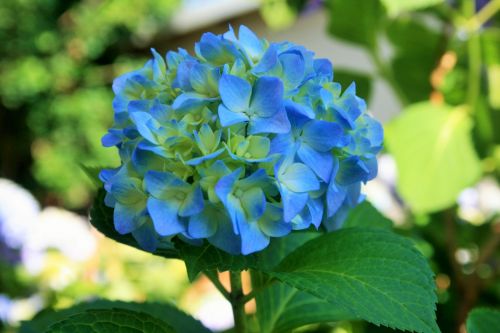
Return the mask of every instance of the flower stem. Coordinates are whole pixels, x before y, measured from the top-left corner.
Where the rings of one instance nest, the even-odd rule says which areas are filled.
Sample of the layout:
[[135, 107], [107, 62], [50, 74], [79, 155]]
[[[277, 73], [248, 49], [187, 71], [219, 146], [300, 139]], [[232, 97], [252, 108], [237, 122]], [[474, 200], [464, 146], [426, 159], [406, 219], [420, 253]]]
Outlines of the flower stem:
[[244, 296], [242, 287], [241, 272], [230, 272], [230, 284], [231, 288], [230, 297], [230, 301], [232, 308], [233, 312], [234, 324], [234, 333], [245, 333], [245, 323]]
[[207, 277], [213, 284], [222, 295], [229, 301], [230, 299], [230, 294], [222, 284], [218, 276], [217, 271], [206, 271], [205, 274]]

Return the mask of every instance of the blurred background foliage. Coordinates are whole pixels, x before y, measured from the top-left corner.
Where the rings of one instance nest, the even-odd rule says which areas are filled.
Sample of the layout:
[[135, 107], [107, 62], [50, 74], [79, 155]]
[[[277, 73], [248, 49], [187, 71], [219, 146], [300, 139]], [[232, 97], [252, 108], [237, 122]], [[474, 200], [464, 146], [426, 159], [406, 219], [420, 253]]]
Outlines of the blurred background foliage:
[[84, 1], [32, 0], [4, 0], [0, 5], [0, 39], [3, 45], [0, 49], [1, 139], [1, 171], [4, 176], [15, 180], [28, 187], [42, 199], [72, 208], [81, 208], [88, 204], [91, 185], [81, 171], [81, 165], [113, 165], [117, 163], [116, 155], [100, 146], [100, 138], [113, 118], [109, 108], [113, 95], [109, 87], [114, 77], [125, 71], [138, 67], [144, 60], [133, 53], [148, 46], [152, 38], [165, 27], [179, 1], [137, 0]]
[[[190, 49], [202, 31], [223, 32], [229, 23], [236, 25], [243, 23], [272, 40], [290, 39], [332, 59], [335, 66], [335, 79], [345, 87], [355, 80], [360, 97], [364, 97], [375, 116], [385, 121], [386, 150], [380, 158], [379, 177], [364, 189], [369, 200], [394, 222], [398, 231], [413, 238], [419, 248], [429, 259], [435, 273], [439, 301], [437, 315], [442, 332], [464, 332], [463, 323], [468, 312], [476, 305], [500, 307], [500, 0], [494, 0], [233, 0], [1, 0], [0, 8], [0, 177], [15, 181], [0, 180], [0, 330], [16, 331], [20, 320], [29, 318], [44, 307], [62, 308], [81, 300], [99, 297], [127, 300], [169, 300], [194, 314], [215, 330], [230, 327], [230, 309], [203, 280], [189, 288], [182, 263], [155, 258], [105, 239], [89, 227], [85, 214], [96, 188], [83, 170], [118, 164], [115, 150], [101, 148], [100, 139], [112, 121], [110, 84], [115, 76], [141, 66], [153, 45], [162, 53], [180, 46]], [[316, 325], [300, 330], [312, 332], [387, 332], [391, 330], [353, 322]]]

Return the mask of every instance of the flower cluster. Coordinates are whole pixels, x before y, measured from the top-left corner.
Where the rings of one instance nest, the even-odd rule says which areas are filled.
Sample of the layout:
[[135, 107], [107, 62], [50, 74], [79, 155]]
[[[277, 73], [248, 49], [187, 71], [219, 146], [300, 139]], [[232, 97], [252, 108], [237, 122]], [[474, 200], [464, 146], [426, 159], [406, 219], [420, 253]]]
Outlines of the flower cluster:
[[333, 82], [333, 66], [327, 59], [315, 59], [311, 51], [289, 42], [271, 43], [258, 37], [245, 26], [241, 26], [238, 35], [231, 28], [221, 36], [206, 32], [195, 46], [195, 57], [181, 49], [177, 52], [168, 52], [165, 59], [152, 49], [153, 58], [141, 69], [118, 77], [113, 83], [115, 119], [114, 125], [102, 139], [104, 146], [118, 146], [122, 164], [119, 168], [102, 171], [100, 175], [107, 191], [106, 204], [114, 209], [115, 229], [122, 234], [130, 233], [144, 249], [152, 251], [174, 237], [193, 244], [199, 244], [206, 240], [215, 246], [233, 254], [247, 254], [262, 250], [270, 243], [270, 237], [282, 237], [291, 232], [312, 227], [332, 230], [339, 227], [349, 209], [362, 201], [361, 184], [373, 178], [377, 171], [376, 155], [381, 148], [383, 136], [382, 126], [367, 114], [364, 100], [356, 96], [354, 83], [342, 92], [340, 84]]

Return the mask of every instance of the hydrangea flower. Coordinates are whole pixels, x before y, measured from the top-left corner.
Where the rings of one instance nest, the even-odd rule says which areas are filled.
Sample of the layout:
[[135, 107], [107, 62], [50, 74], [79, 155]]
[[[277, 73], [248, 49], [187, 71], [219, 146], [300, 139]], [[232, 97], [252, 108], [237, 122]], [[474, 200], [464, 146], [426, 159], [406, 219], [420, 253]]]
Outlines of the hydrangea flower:
[[363, 200], [360, 186], [376, 176], [377, 168], [376, 155], [382, 147], [383, 133], [381, 125], [367, 113], [365, 101], [357, 96], [354, 82], [342, 92], [340, 84], [334, 82], [333, 66], [327, 59], [314, 59], [314, 53], [290, 42], [272, 43], [258, 37], [247, 27], [241, 26], [237, 35], [232, 28], [221, 36], [206, 32], [196, 44], [194, 57], [183, 49], [167, 53], [165, 59], [152, 49], [153, 56], [142, 69], [118, 77], [113, 83], [115, 119], [113, 126], [102, 139], [103, 145], [118, 147], [122, 163], [120, 167], [102, 171], [100, 176], [107, 193], [105, 203], [114, 209], [115, 229], [122, 234], [131, 233], [144, 249], [151, 251], [176, 237], [190, 244], [202, 244], [205, 240], [228, 253], [245, 255], [267, 248], [271, 237], [282, 237], [296, 230], [312, 228], [330, 231], [340, 227], [349, 210]]

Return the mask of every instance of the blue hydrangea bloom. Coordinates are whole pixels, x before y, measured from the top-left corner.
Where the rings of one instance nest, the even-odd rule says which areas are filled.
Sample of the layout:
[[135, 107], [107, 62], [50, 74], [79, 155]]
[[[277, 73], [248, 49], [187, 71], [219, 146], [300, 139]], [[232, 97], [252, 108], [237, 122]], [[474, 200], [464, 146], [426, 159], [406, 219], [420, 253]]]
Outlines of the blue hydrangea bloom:
[[376, 155], [382, 147], [383, 133], [381, 125], [367, 113], [365, 101], [357, 96], [354, 82], [344, 91], [334, 80], [333, 67], [327, 59], [314, 59], [314, 53], [290, 42], [272, 43], [258, 37], [247, 27], [241, 26], [237, 34], [232, 28], [221, 36], [206, 32], [196, 44], [194, 57], [181, 49], [176, 52], [168, 52], [165, 58], [152, 49], [153, 56], [142, 69], [118, 77], [113, 83], [115, 116], [114, 123], [102, 140], [103, 146], [117, 146], [122, 162], [119, 168], [101, 171], [101, 178], [107, 193], [105, 204], [114, 208], [115, 229], [122, 234], [130, 233], [145, 250], [153, 251], [175, 237], [191, 244], [201, 244], [206, 241], [231, 254], [251, 254], [267, 247], [272, 237], [282, 237], [295, 230], [312, 228], [330, 231], [339, 228], [350, 209], [363, 200], [360, 186], [376, 176], [377, 168]]

